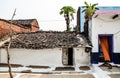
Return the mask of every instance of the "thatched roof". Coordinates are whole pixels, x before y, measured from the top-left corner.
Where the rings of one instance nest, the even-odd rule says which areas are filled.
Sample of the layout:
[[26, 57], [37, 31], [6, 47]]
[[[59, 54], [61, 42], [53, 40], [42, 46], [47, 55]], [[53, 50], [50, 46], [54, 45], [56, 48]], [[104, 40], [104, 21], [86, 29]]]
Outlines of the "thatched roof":
[[35, 49], [50, 48], [66, 47], [77, 47], [83, 45], [81, 46], [86, 45], [88, 44], [86, 39], [83, 35], [79, 34], [78, 36], [75, 32], [53, 32], [47, 31], [49, 32], [43, 31], [39, 31], [41, 32], [36, 32], [24, 33], [16, 35], [17, 36], [16, 38], [12, 40], [11, 47], [12, 48], [22, 48]]

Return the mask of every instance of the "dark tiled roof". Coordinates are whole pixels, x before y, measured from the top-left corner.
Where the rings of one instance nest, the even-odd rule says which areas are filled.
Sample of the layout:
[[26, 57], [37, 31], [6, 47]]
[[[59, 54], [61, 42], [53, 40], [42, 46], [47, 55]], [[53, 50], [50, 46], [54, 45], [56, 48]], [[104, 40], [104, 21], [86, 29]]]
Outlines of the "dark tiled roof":
[[52, 32], [48, 31], [50, 32], [40, 31], [42, 32], [36, 32], [26, 33], [18, 34], [16, 38], [12, 40], [11, 47], [12, 48], [26, 48], [31, 49], [29, 48], [34, 49], [38, 49], [47, 48], [51, 48], [66, 47], [76, 47], [80, 45], [84, 45], [87, 43], [82, 43], [84, 42], [80, 41], [80, 38], [84, 39], [82, 40], [86, 42], [86, 39], [83, 35], [79, 34], [79, 39], [78, 36], [75, 32]]
[[[13, 20], [12, 22], [16, 24], [19, 24], [25, 26], [31, 26], [31, 23], [35, 20], [37, 19], [20, 19], [18, 20]], [[10, 19], [9, 21], [11, 21]]]
[[[1, 19], [0, 17], [0, 21], [4, 21], [8, 23], [12, 23], [11, 22], [10, 20]], [[17, 25], [21, 27], [24, 27], [20, 24], [18, 24], [13, 22], [12, 24]]]

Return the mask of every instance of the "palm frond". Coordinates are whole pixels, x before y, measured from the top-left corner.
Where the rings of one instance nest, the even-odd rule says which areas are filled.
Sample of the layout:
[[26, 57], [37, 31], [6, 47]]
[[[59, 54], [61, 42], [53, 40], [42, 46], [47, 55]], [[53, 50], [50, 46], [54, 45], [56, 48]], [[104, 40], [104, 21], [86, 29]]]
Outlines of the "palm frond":
[[94, 4], [91, 6], [94, 7], [98, 5], [98, 3]]
[[86, 11], [88, 9], [84, 9], [82, 12], [82, 13]]
[[89, 5], [85, 0], [84, 4], [87, 6], [89, 6]]
[[62, 15], [63, 13], [63, 11], [60, 11], [59, 14]]
[[92, 7], [93, 8], [98, 5], [97, 3], [95, 4], [93, 4]]
[[96, 10], [99, 10], [99, 8], [95, 7]]
[[82, 13], [85, 12], [85, 19], [89, 19], [94, 13], [97, 9], [98, 10], [100, 9], [95, 6], [99, 4], [90, 4], [92, 3], [88, 4], [85, 0], [84, 4], [85, 2], [85, 8], [82, 12]]

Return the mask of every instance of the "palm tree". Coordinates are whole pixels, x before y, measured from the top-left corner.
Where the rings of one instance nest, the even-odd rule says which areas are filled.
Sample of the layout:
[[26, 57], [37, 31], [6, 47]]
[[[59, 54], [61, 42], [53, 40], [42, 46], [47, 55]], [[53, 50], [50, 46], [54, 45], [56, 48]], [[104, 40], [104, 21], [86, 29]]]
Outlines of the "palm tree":
[[84, 5], [85, 3], [85, 8], [82, 12], [86, 13], [85, 14], [85, 17], [84, 30], [86, 36], [88, 36], [88, 22], [91, 17], [95, 12], [97, 10], [99, 10], [99, 8], [95, 7], [99, 4], [92, 4], [91, 6], [91, 2], [89, 5], [85, 0]]
[[[75, 13], [75, 9], [73, 7], [69, 6], [65, 6], [61, 8], [59, 13], [60, 15], [64, 15], [64, 16], [66, 23], [66, 29], [67, 27], [66, 31], [70, 31], [71, 30], [70, 25], [70, 21], [74, 20], [74, 18], [73, 14]], [[71, 20], [70, 18], [71, 16]]]

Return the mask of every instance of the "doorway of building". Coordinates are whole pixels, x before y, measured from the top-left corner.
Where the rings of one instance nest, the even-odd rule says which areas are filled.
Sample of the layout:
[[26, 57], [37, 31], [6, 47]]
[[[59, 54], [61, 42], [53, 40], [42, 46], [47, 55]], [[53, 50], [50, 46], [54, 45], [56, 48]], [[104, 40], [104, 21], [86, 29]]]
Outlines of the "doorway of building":
[[68, 48], [68, 65], [73, 65], [73, 48]]
[[105, 35], [101, 34], [103, 35], [99, 35], [99, 62], [104, 62], [109, 61], [107, 62], [112, 62], [112, 58], [113, 48], [113, 35], [108, 34], [110, 35]]
[[62, 61], [63, 65], [73, 65], [73, 48], [63, 48], [62, 51]]

